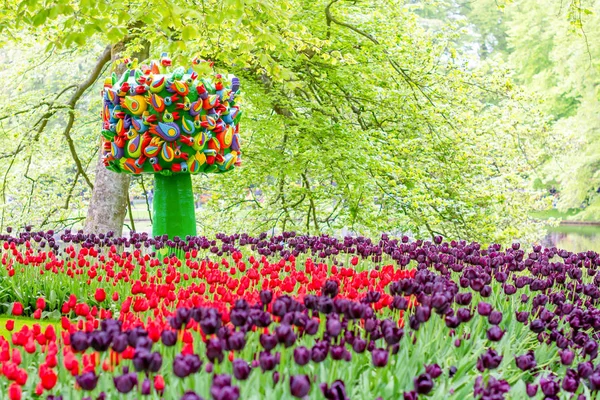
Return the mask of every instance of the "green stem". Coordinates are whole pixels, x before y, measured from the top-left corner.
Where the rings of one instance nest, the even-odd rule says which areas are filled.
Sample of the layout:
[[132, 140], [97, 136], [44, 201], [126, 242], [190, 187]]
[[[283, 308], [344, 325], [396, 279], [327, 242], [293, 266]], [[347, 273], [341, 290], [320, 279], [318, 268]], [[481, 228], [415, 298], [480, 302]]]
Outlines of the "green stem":
[[155, 174], [155, 183], [153, 203], [153, 235], [156, 236], [167, 234], [171, 240], [177, 235], [184, 240], [187, 235], [196, 236], [196, 226], [194, 200], [192, 188], [191, 177], [189, 174], [175, 174], [170, 176], [166, 176], [159, 174]]

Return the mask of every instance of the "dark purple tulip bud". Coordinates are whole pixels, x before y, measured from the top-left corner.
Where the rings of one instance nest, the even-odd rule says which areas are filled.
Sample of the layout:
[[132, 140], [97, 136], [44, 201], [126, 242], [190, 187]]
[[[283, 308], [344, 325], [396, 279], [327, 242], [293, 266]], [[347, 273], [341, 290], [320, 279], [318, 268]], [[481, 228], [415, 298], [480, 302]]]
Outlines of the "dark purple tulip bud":
[[455, 301], [457, 304], [465, 306], [470, 304], [472, 299], [472, 295], [469, 291], [465, 293], [459, 293], [455, 295]]
[[358, 338], [359, 339], [355, 339], [354, 343], [352, 345], [354, 351], [359, 354], [364, 352], [367, 346], [367, 342], [365, 340]]
[[[309, 362], [311, 357], [310, 352], [307, 348], [303, 346], [299, 346], [294, 349], [294, 354], [293, 352], [294, 359], [297, 364], [301, 366], [305, 365]], [[366, 342], [365, 345], [366, 347]]]
[[406, 400], [418, 400], [418, 396], [417, 392], [413, 391], [409, 391], [411, 392], [404, 392], [403, 395], [403, 399]]
[[[205, 371], [210, 374], [211, 373], [212, 373], [214, 369], [214, 365], [210, 362], [206, 364]], [[257, 364], [256, 366], [258, 366], [258, 361], [257, 360], [253, 360], [253, 364], [255, 361]]]
[[216, 374], [213, 378], [212, 387], [215, 388], [219, 388], [231, 386], [231, 376], [227, 374]]
[[524, 371], [526, 371], [535, 368], [537, 364], [535, 358], [533, 351], [529, 351], [528, 353], [520, 356], [515, 357], [516, 364], [518, 368]]
[[244, 332], [238, 331], [233, 333], [227, 339], [227, 343], [228, 347], [230, 350], [239, 351], [241, 350], [245, 347], [246, 343]]
[[216, 333], [219, 328], [220, 328], [221, 324], [221, 319], [216, 317], [215, 315], [207, 316], [207, 317], [200, 320], [200, 326], [205, 335], [210, 335]]
[[217, 361], [222, 362], [224, 358], [223, 349], [222, 342], [221, 344], [221, 339], [217, 338], [212, 338], [207, 341], [206, 346], [206, 354], [208, 359], [213, 363]]
[[267, 351], [269, 351], [276, 347], [278, 341], [276, 336], [271, 334], [261, 334], [259, 338], [259, 340], [263, 348]]
[[554, 380], [554, 377], [550, 376], [551, 377], [545, 377], [540, 380], [540, 387], [542, 391], [546, 396], [550, 397], [555, 396], [560, 392], [560, 388], [559, 383]]
[[134, 373], [124, 373], [123, 375], [115, 377], [113, 379], [114, 384], [117, 390], [121, 393], [128, 393], [133, 390], [134, 387], [138, 385], [137, 375]]
[[89, 346], [88, 336], [86, 332], [80, 331], [78, 331], [71, 334], [70, 339], [71, 346], [74, 350], [78, 352], [82, 352], [86, 350]]
[[163, 330], [161, 334], [161, 340], [164, 345], [168, 347], [173, 346], [176, 344], [177, 340], [177, 334], [175, 331], [169, 330]]
[[236, 379], [241, 380], [246, 380], [248, 377], [251, 371], [251, 369], [249, 365], [245, 360], [239, 359], [235, 359], [232, 364], [233, 366], [233, 374]]
[[527, 383], [526, 386], [526, 392], [529, 397], [533, 397], [536, 396], [538, 389], [538, 385], [534, 384]]
[[491, 311], [488, 317], [488, 320], [490, 324], [495, 325], [499, 325], [502, 320], [502, 313], [498, 311]]
[[276, 356], [266, 351], [260, 353], [259, 359], [259, 363], [261, 368], [264, 372], [273, 370], [278, 363]]
[[145, 378], [141, 386], [141, 394], [144, 395], [150, 395], [151, 393], [152, 384], [150, 380], [147, 378]]
[[316, 320], [312, 318], [308, 320], [304, 329], [304, 332], [309, 335], [314, 335], [317, 333], [319, 326], [319, 322]]
[[430, 318], [431, 312], [430, 308], [427, 306], [417, 306], [416, 308], [415, 315], [418, 322], [421, 323], [427, 322]]
[[326, 332], [332, 337], [337, 337], [340, 333], [342, 329], [342, 327], [341, 323], [338, 318], [327, 318], [326, 327]]
[[90, 347], [99, 352], [106, 351], [110, 345], [112, 340], [112, 336], [108, 332], [102, 331], [94, 331], [90, 334], [88, 339]]
[[273, 384], [275, 385], [279, 382], [280, 378], [280, 373], [278, 371], [274, 371], [272, 376], [273, 380]]
[[460, 321], [458, 317], [454, 315], [447, 315], [445, 318], [445, 323], [447, 327], [453, 329], [459, 326], [460, 325]]
[[496, 342], [501, 340], [504, 334], [504, 331], [500, 328], [498, 326], [494, 325], [488, 330], [486, 335], [487, 335], [488, 340]]
[[327, 280], [324, 285], [322, 289], [322, 294], [323, 296], [327, 296], [331, 298], [335, 298], [339, 292], [339, 286], [337, 282], [332, 280]]
[[382, 367], [386, 366], [388, 362], [388, 358], [389, 354], [387, 350], [383, 349], [374, 349], [372, 353], [372, 361], [374, 366], [377, 367]]
[[494, 369], [498, 367], [502, 361], [503, 357], [497, 353], [494, 349], [488, 349], [485, 353], [480, 356], [477, 361], [477, 368], [481, 373], [486, 369]]
[[594, 340], [588, 340], [584, 345], [584, 350], [585, 354], [589, 355], [591, 360], [592, 359], [596, 358], [596, 357], [598, 353], [598, 343]]
[[212, 386], [210, 392], [214, 400], [238, 400], [240, 395], [239, 391], [239, 387], [235, 386], [230, 386], [218, 387]]
[[492, 306], [489, 304], [484, 302], [480, 302], [477, 307], [478, 313], [482, 316], [489, 316], [492, 311]]
[[521, 297], [521, 301], [522, 303], [526, 303], [529, 299], [529, 296], [525, 294], [522, 294]]
[[115, 335], [113, 338], [112, 345], [112, 349], [117, 353], [121, 353], [127, 349], [128, 345], [128, 338], [127, 334], [123, 333], [121, 334]]
[[592, 375], [594, 371], [594, 370], [593, 366], [591, 362], [587, 361], [588, 362], [583, 362], [579, 364], [578, 363], [577, 370], [578, 374], [581, 378], [586, 379]]
[[594, 391], [596, 391], [600, 390], [600, 372], [593, 372], [589, 377], [590, 389]]
[[439, 365], [437, 364], [433, 364], [429, 365], [426, 365], [425, 368], [427, 374], [429, 374], [432, 379], [436, 379], [438, 377], [442, 375], [442, 371]]
[[481, 289], [480, 293], [482, 297], [486, 298], [490, 296], [492, 292], [491, 286], [487, 285], [486, 285]]
[[181, 400], [203, 400], [203, 398], [194, 392], [193, 391], [189, 391], [185, 393], [184, 394], [181, 398]]
[[574, 360], [575, 355], [571, 350], [567, 349], [559, 351], [559, 355], [561, 360], [562, 365], [571, 365]]
[[314, 362], [318, 363], [323, 361], [326, 359], [328, 352], [328, 348], [323, 346], [315, 345], [311, 350], [311, 360]]
[[430, 392], [432, 390], [433, 386], [433, 381], [431, 376], [427, 373], [423, 373], [416, 378], [414, 380], [414, 385], [415, 391], [419, 394], [426, 394]]
[[320, 388], [325, 398], [329, 400], [350, 400], [346, 393], [345, 388], [344, 382], [340, 380], [336, 380], [330, 387], [325, 383], [320, 384]]
[[265, 306], [271, 303], [273, 296], [272, 292], [269, 290], [264, 290], [260, 292], [260, 297], [261, 303]]
[[191, 374], [191, 368], [186, 361], [185, 357], [183, 355], [179, 354], [175, 357], [175, 358], [173, 362], [173, 372], [176, 376], [180, 378], [184, 378]]
[[290, 391], [293, 396], [298, 398], [302, 398], [308, 395], [311, 386], [310, 381], [307, 375], [296, 375], [290, 377]]
[[340, 360], [344, 358], [345, 353], [344, 348], [343, 346], [331, 346], [330, 351], [333, 360]]
[[517, 321], [521, 323], [524, 323], [528, 321], [529, 313], [530, 312], [524, 311], [522, 312], [517, 312], [515, 313]]
[[230, 318], [231, 322], [234, 326], [239, 327], [245, 325], [246, 322], [248, 318], [248, 312], [247, 310], [239, 309], [233, 309], [230, 313]]
[[403, 296], [394, 296], [393, 303], [392, 301], [392, 306], [394, 309], [401, 310], [407, 310], [408, 306], [408, 300]]
[[451, 378], [456, 374], [457, 370], [458, 369], [454, 366], [451, 366], [449, 369], [449, 377]]
[[530, 324], [530, 330], [536, 333], [540, 333], [544, 331], [545, 329], [545, 325], [543, 321], [539, 319], [534, 319]]
[[461, 323], [465, 323], [471, 320], [473, 316], [468, 308], [461, 308], [457, 310], [456, 315], [458, 319]]
[[564, 390], [568, 392], [572, 393], [576, 392], [579, 386], [579, 378], [574, 370], [570, 369], [568, 369], [566, 374], [562, 381], [561, 385]]
[[76, 377], [76, 381], [79, 386], [84, 390], [87, 391], [91, 391], [95, 389], [97, 385], [98, 379], [94, 372], [88, 372], [83, 374]]
[[365, 320], [365, 330], [368, 332], [373, 332], [377, 327], [377, 320], [373, 318], [370, 318]]

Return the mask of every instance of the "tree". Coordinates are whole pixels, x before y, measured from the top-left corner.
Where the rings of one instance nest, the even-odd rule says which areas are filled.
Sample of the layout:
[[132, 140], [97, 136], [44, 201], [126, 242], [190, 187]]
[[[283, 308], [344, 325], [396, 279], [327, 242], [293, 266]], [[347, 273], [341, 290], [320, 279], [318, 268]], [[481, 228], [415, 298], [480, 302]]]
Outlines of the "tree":
[[[152, 52], [164, 50], [173, 53], [175, 62], [200, 48], [200, 57], [213, 60], [222, 70], [241, 77], [246, 113], [244, 128], [244, 168], [220, 179], [206, 178], [194, 181], [199, 188], [212, 195], [197, 219], [205, 229], [239, 230], [294, 229], [312, 233], [345, 229], [370, 235], [382, 231], [409, 232], [421, 237], [441, 233], [451, 237], [488, 241], [530, 237], [538, 227], [527, 218], [527, 206], [534, 198], [525, 185], [533, 170], [523, 153], [537, 160], [537, 150], [530, 154], [527, 145], [543, 135], [543, 120], [521, 103], [528, 101], [502, 68], [486, 65], [479, 69], [468, 64], [462, 49], [454, 44], [461, 26], [438, 24], [427, 28], [410, 4], [400, 1], [379, 1], [355, 4], [345, 1], [205, 2], [203, 10], [189, 2], [95, 4], [84, 7], [66, 2], [58, 12], [32, 8], [12, 17], [20, 23], [39, 24], [58, 45], [69, 47], [83, 40], [86, 32], [102, 43], [121, 40], [127, 34], [145, 38], [152, 43]], [[102, 16], [106, 6], [111, 8], [110, 18]], [[68, 14], [77, 7], [76, 19]], [[143, 25], [130, 28], [138, 19]]]

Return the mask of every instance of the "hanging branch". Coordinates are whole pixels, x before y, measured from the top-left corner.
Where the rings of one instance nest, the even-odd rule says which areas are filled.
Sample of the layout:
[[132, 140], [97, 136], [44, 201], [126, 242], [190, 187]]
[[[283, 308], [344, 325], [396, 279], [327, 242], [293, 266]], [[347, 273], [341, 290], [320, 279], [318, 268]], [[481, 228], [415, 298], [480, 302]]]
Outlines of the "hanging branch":
[[105, 48], [103, 53], [98, 59], [94, 68], [86, 80], [79, 84], [75, 92], [72, 96], [67, 104], [70, 109], [69, 114], [68, 121], [63, 133], [67, 141], [71, 154], [79, 172], [83, 177], [91, 189], [93, 189], [93, 184], [84, 170], [80, 159], [77, 154], [73, 140], [70, 133], [75, 120], [75, 108], [78, 101], [88, 88], [94, 84], [100, 75], [105, 64], [111, 60], [111, 50], [112, 46], [108, 44]]

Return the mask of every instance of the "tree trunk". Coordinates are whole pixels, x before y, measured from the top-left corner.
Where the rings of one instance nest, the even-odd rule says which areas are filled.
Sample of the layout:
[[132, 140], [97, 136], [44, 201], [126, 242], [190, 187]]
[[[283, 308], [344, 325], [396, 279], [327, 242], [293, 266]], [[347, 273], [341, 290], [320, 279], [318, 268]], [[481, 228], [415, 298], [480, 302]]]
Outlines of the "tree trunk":
[[[123, 224], [127, 211], [129, 196], [129, 187], [131, 178], [129, 174], [112, 172], [106, 169], [102, 161], [101, 151], [99, 155], [96, 166], [96, 173], [94, 187], [91, 197], [84, 229], [85, 233], [105, 233], [112, 230], [116, 236], [122, 236], [123, 230]], [[112, 47], [111, 56], [111, 62], [123, 57], [122, 53], [125, 47], [125, 43], [121, 42]], [[132, 57], [137, 58], [141, 61], [149, 58], [149, 50], [150, 44], [146, 42], [143, 49], [136, 53], [132, 53]], [[126, 68], [124, 64], [120, 64], [116, 69], [117, 74], [122, 74]]]
[[160, 174], [155, 174], [155, 184], [153, 202], [153, 236], [157, 236], [167, 234], [171, 240], [176, 236], [186, 240], [186, 236], [196, 236], [195, 206], [192, 186], [191, 175], [186, 173], [184, 174], [175, 174], [171, 176], [164, 176]]

